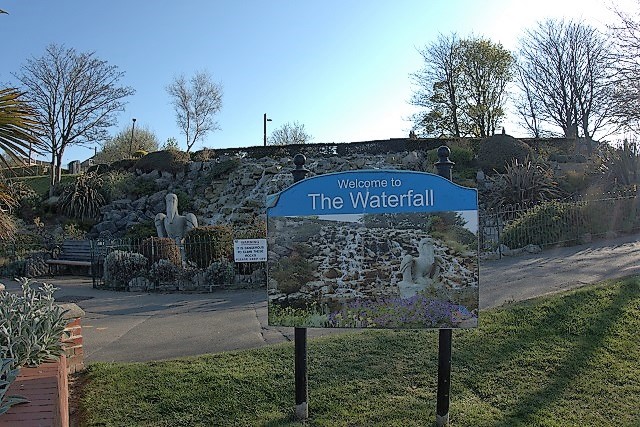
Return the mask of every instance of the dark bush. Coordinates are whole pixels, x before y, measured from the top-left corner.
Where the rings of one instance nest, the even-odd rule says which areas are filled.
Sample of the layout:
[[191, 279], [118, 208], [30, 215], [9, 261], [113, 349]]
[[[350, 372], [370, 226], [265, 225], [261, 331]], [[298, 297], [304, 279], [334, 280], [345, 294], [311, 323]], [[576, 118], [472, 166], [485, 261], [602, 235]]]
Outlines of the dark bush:
[[240, 166], [240, 160], [236, 158], [233, 158], [214, 164], [209, 171], [208, 176], [211, 180], [219, 178], [228, 174], [232, 172]]
[[111, 171], [122, 171], [126, 172], [133, 171], [135, 165], [137, 161], [136, 159], [121, 159], [111, 163], [110, 168]]
[[231, 259], [233, 252], [233, 231], [231, 227], [226, 225], [213, 225], [194, 228], [188, 232], [185, 238], [185, 251], [187, 261], [192, 262], [200, 268], [206, 268], [214, 261], [218, 261], [222, 259]]
[[486, 139], [482, 141], [478, 150], [477, 159], [478, 165], [486, 173], [490, 174], [496, 171], [501, 173], [505, 171], [506, 166], [516, 159], [520, 162], [524, 162], [525, 158], [533, 158], [533, 151], [527, 144], [508, 135], [502, 134], [498, 134]]
[[278, 290], [286, 294], [294, 293], [299, 291], [303, 285], [314, 279], [312, 264], [304, 257], [297, 255], [281, 258], [273, 265], [275, 265], [269, 272], [271, 277], [276, 280]]
[[180, 211], [184, 213], [190, 211], [192, 208], [192, 197], [184, 191], [179, 189], [177, 189], [172, 192], [177, 195], [178, 201], [178, 206], [180, 207]]
[[146, 222], [144, 223], [139, 223], [127, 228], [124, 237], [131, 240], [138, 241], [151, 237], [155, 237], [157, 234], [157, 230], [153, 222]]
[[140, 253], [144, 255], [149, 261], [149, 266], [150, 266], [160, 260], [166, 260], [177, 266], [182, 266], [180, 250], [178, 246], [174, 240], [170, 238], [150, 237], [142, 241], [140, 247]]
[[621, 198], [619, 199], [592, 200], [579, 204], [571, 202], [561, 202], [553, 201], [543, 203], [527, 211], [517, 219], [506, 226], [503, 233], [501, 241], [510, 248], [517, 248], [532, 244], [543, 246], [558, 243], [579, 241], [581, 237], [588, 233], [594, 236], [603, 235], [609, 232], [622, 232], [626, 233], [636, 230], [640, 224], [633, 208], [634, 198]]
[[150, 153], [135, 162], [135, 169], [138, 169], [146, 173], [156, 170], [162, 172], [167, 172], [175, 174], [184, 171], [185, 166], [190, 160], [189, 153], [176, 150], [164, 150]]
[[88, 168], [87, 173], [92, 173], [101, 174], [109, 172], [111, 169], [109, 165], [105, 164], [95, 164], [97, 165], [93, 165]]
[[215, 151], [211, 149], [207, 148], [203, 148], [203, 149], [192, 153], [191, 156], [191, 160], [194, 161], [208, 161], [214, 158], [215, 156]]
[[234, 229], [234, 239], [262, 239], [266, 238], [267, 230], [266, 221], [257, 219], [239, 229]]

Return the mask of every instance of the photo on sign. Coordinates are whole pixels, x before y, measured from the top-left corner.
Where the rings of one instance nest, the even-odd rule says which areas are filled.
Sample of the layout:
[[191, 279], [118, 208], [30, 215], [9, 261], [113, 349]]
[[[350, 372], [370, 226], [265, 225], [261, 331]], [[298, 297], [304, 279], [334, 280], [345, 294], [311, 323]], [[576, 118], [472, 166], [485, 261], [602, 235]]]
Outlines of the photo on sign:
[[268, 218], [268, 307], [269, 324], [280, 326], [344, 328], [464, 328], [477, 326], [478, 302], [478, 232], [477, 211], [463, 211], [301, 216], [294, 217], [278, 216]]

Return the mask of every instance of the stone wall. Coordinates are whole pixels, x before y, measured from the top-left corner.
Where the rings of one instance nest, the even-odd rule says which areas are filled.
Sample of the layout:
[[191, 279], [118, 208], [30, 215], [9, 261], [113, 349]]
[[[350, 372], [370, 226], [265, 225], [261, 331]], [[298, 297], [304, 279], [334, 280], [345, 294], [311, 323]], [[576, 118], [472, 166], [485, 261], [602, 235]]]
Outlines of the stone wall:
[[[304, 146], [289, 146], [285, 148], [270, 147], [275, 154], [281, 153], [284, 157], [253, 157], [240, 149], [228, 154], [222, 154], [211, 160], [189, 163], [184, 171], [175, 175], [153, 171], [145, 174], [138, 172], [140, 179], [152, 180], [159, 191], [139, 198], [131, 197], [113, 202], [102, 209], [102, 219], [93, 229], [90, 237], [120, 237], [128, 229], [137, 224], [152, 224], [156, 214], [165, 211], [164, 197], [169, 192], [183, 192], [189, 195], [190, 207], [178, 206], [180, 213], [191, 212], [197, 216], [199, 225], [232, 224], [236, 226], [245, 224], [256, 218], [264, 218], [264, 197], [282, 190], [294, 182], [290, 173], [294, 166], [289, 152], [300, 151], [307, 156], [306, 166], [311, 172], [309, 176], [359, 169], [407, 169], [432, 172], [434, 167], [426, 161], [426, 145], [421, 150], [397, 151], [397, 147], [388, 146], [386, 152], [377, 145], [372, 149], [366, 145], [346, 144], [323, 145], [315, 144]], [[238, 160], [239, 166], [229, 174], [211, 178], [211, 171], [218, 165], [232, 159]], [[343, 145], [349, 145], [354, 153], [341, 155], [338, 151], [344, 151]]]

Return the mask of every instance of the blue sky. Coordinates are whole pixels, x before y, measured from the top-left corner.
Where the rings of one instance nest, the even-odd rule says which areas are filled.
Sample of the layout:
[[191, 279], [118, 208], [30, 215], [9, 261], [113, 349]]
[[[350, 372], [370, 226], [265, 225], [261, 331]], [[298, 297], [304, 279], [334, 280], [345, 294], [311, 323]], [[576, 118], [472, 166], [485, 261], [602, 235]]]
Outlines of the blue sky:
[[[406, 119], [414, 110], [408, 103], [413, 89], [409, 75], [421, 67], [421, 58], [416, 49], [435, 40], [439, 34], [482, 35], [513, 50], [523, 29], [534, 25], [537, 20], [562, 16], [580, 18], [600, 28], [613, 18], [605, 3], [597, 0], [565, 1], [538, 0], [534, 2], [453, 0], [350, 1], [346, 0], [296, 1], [186, 0], [182, 2], [113, 0], [108, 2], [69, 0], [54, 2], [50, 0], [0, 0], [0, 9], [8, 11], [10, 15], [0, 15], [0, 37], [3, 41], [0, 83], [16, 84], [13, 75], [28, 58], [41, 56], [47, 43], [57, 43], [83, 51], [95, 51], [97, 57], [119, 67], [125, 74], [121, 82], [136, 89], [111, 134], [129, 126], [136, 117], [136, 128], [143, 126], [154, 132], [162, 143], [172, 136], [184, 145], [165, 86], [178, 74], [189, 76], [199, 70], [208, 70], [224, 88], [223, 109], [217, 117], [221, 130], [211, 133], [195, 149], [262, 145], [264, 112], [271, 118], [267, 128], [272, 130], [286, 122], [300, 121], [314, 138], [313, 142], [351, 142], [407, 136], [412, 124]], [[93, 148], [69, 147], [65, 153], [64, 162], [91, 157]], [[519, 136], [515, 122], [508, 120], [505, 124], [508, 133]]]

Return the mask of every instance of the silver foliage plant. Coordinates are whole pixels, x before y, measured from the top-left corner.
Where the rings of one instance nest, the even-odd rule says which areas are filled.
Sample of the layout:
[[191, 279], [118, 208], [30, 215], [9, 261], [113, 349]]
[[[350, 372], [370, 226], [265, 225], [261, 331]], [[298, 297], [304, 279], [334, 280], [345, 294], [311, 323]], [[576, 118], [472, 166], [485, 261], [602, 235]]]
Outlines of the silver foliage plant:
[[32, 288], [30, 279], [20, 277], [19, 281], [22, 288], [22, 294], [15, 294], [0, 290], [0, 350], [2, 359], [12, 359], [11, 368], [18, 368], [25, 365], [36, 366], [46, 361], [58, 358], [63, 352], [62, 341], [65, 327], [67, 322], [64, 318], [65, 310], [54, 304], [53, 294], [55, 289], [52, 285], [44, 283], [37, 289]]
[[66, 324], [64, 317], [66, 311], [54, 304], [53, 294], [55, 289], [52, 285], [44, 283], [37, 289], [31, 288], [31, 281], [26, 278], [19, 278], [23, 294], [15, 294], [5, 291], [0, 291], [0, 416], [8, 411], [13, 405], [30, 402], [25, 398], [17, 395], [6, 396], [7, 391], [19, 373], [20, 367], [27, 365], [36, 366], [46, 361], [58, 358], [63, 352], [62, 341]]
[[104, 263], [105, 275], [105, 282], [117, 286], [127, 286], [130, 280], [136, 277], [145, 276], [147, 272], [148, 259], [142, 254], [118, 250], [115, 250], [107, 255]]
[[13, 359], [7, 358], [9, 359], [0, 359], [0, 416], [6, 412], [14, 405], [22, 403], [27, 403], [30, 401], [22, 396], [14, 395], [6, 396], [6, 393], [13, 382], [16, 379], [19, 372], [19, 368], [12, 368]]

